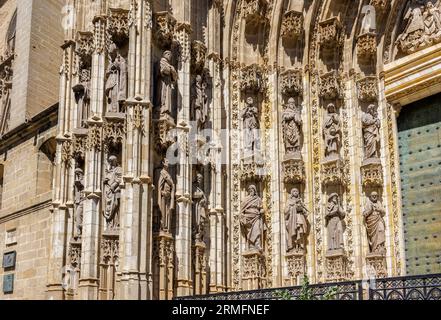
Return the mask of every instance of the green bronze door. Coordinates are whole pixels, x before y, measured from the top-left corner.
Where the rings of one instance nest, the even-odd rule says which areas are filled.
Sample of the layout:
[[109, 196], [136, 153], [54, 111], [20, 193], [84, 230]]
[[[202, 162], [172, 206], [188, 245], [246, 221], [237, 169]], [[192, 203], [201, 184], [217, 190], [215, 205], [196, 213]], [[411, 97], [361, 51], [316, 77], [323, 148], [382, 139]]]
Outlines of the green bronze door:
[[441, 273], [441, 128], [441, 93], [404, 107], [401, 112], [398, 121], [402, 199], [402, 204], [407, 274], [411, 275]]

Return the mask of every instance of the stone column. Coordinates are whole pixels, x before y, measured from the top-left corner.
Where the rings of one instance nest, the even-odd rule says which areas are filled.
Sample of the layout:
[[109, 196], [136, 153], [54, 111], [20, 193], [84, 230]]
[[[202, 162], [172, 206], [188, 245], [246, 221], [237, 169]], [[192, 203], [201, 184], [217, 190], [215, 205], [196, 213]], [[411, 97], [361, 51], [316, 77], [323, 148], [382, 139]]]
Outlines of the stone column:
[[90, 103], [91, 117], [88, 121], [88, 125], [87, 149], [85, 159], [85, 194], [87, 198], [84, 204], [83, 226], [81, 268], [81, 277], [79, 283], [79, 288], [80, 298], [84, 300], [92, 300], [98, 298], [98, 264], [100, 219], [101, 219], [100, 203], [102, 194], [101, 185], [101, 176], [102, 168], [101, 161], [103, 157], [102, 150], [102, 134], [104, 103], [104, 88], [106, 67], [105, 60], [106, 19], [102, 16], [97, 16], [94, 20], [94, 52], [92, 58], [91, 89], [91, 96]]
[[55, 163], [53, 198], [52, 229], [51, 232], [51, 249], [49, 257], [49, 263], [47, 291], [47, 299], [62, 300], [64, 297], [64, 292], [62, 284], [63, 280], [63, 268], [66, 263], [66, 243], [68, 230], [66, 230], [68, 213], [68, 208], [65, 203], [69, 200], [69, 182], [69, 165], [72, 165], [71, 154], [72, 143], [70, 133], [69, 112], [71, 109], [72, 95], [71, 97], [72, 76], [74, 65], [74, 57], [75, 43], [67, 40], [63, 46], [63, 63], [60, 74], [60, 98], [57, 141], [57, 149]]
[[191, 223], [192, 219], [191, 196], [192, 176], [191, 165], [189, 156], [188, 143], [190, 115], [190, 87], [191, 83], [190, 72], [190, 52], [191, 44], [190, 40], [191, 30], [189, 23], [178, 23], [176, 30], [176, 38], [178, 42], [180, 54], [178, 66], [178, 98], [177, 129], [179, 152], [177, 167], [177, 184], [176, 197], [177, 205], [176, 218], [177, 226], [175, 242], [176, 256], [178, 263], [176, 272], [177, 296], [183, 296], [192, 294], [192, 264], [191, 260], [192, 246], [192, 234]]
[[150, 159], [150, 143], [149, 138], [151, 115], [151, 85], [150, 81], [151, 73], [152, 12], [150, 2], [142, 0], [135, 0], [129, 15], [129, 25], [130, 29], [129, 40], [128, 78], [128, 99], [126, 104], [127, 118], [127, 136], [125, 148], [124, 181], [124, 194], [122, 200], [121, 227], [120, 266], [121, 278], [119, 299], [140, 300], [151, 299], [152, 289], [151, 273], [152, 263], [152, 213], [149, 200], [152, 193], [152, 185]]

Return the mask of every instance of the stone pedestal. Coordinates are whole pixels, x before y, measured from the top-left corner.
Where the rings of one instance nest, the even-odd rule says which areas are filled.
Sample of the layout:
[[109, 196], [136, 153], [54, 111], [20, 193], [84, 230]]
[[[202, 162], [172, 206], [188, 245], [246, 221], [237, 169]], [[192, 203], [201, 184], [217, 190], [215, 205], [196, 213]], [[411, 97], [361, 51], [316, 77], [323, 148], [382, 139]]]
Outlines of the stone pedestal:
[[367, 33], [360, 35], [357, 39], [357, 55], [360, 60], [365, 61], [369, 61], [370, 59], [374, 59], [377, 52], [377, 42], [376, 37], [378, 36], [374, 33]]
[[284, 182], [290, 184], [303, 183], [305, 175], [304, 172], [305, 171], [304, 167], [304, 163], [300, 153], [297, 153], [289, 155], [285, 155], [282, 165], [282, 173]]
[[81, 262], [81, 240], [72, 239], [69, 244], [68, 256], [69, 262], [68, 268], [65, 270], [66, 272], [65, 278], [66, 280], [64, 284], [66, 292], [65, 297], [66, 295], [66, 300], [75, 300], [77, 292], [79, 282]]
[[194, 270], [194, 295], [200, 295], [207, 294], [207, 276], [206, 267], [207, 265], [206, 260], [206, 256], [205, 251], [206, 247], [205, 243], [200, 241], [196, 241], [193, 248], [194, 256], [193, 262]]
[[243, 253], [242, 258], [243, 259], [242, 266], [242, 290], [255, 290], [260, 289], [265, 287], [266, 283], [266, 278], [265, 257], [261, 251], [254, 250]]
[[174, 270], [174, 239], [170, 233], [160, 232], [154, 239], [153, 255], [154, 255], [154, 273], [156, 276], [154, 280], [154, 299], [159, 300], [171, 300], [174, 296], [173, 286]]
[[290, 252], [285, 256], [287, 265], [287, 277], [285, 280], [285, 286], [296, 286], [301, 285], [304, 276], [306, 272], [306, 256], [304, 252]]
[[347, 280], [346, 277], [346, 272], [347, 258], [343, 248], [336, 250], [332, 250], [327, 252], [326, 257], [326, 280], [332, 282], [338, 282]]
[[119, 231], [115, 230], [110, 231], [105, 231], [102, 235], [100, 246], [101, 251], [100, 266], [100, 273], [99, 300], [112, 300], [115, 298], [115, 294], [116, 272], [118, 268], [119, 262]]
[[380, 158], [374, 158], [372, 159], [368, 159], [364, 160], [361, 169], [362, 183], [364, 187], [383, 187], [383, 172]]
[[381, 253], [371, 253], [366, 256], [366, 262], [368, 275], [373, 276], [376, 278], [386, 278], [387, 276], [387, 267], [385, 254]]

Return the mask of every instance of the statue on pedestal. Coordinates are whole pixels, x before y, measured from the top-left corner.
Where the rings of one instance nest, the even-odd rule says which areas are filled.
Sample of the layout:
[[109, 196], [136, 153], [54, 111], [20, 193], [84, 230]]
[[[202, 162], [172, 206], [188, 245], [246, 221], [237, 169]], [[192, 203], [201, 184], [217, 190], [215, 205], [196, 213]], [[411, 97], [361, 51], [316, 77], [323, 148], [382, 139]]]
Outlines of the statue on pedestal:
[[284, 141], [286, 153], [287, 155], [291, 155], [296, 154], [300, 155], [301, 147], [302, 121], [300, 109], [296, 106], [294, 98], [290, 98], [286, 107], [282, 114], [282, 124]]
[[198, 131], [201, 131], [205, 124], [207, 120], [208, 116], [208, 106], [207, 102], [208, 98], [206, 93], [207, 83], [203, 80], [202, 76], [198, 74], [196, 78], [193, 90], [192, 99], [192, 112], [193, 114], [192, 119], [196, 122]]
[[74, 197], [75, 221], [74, 238], [77, 239], [81, 238], [82, 234], [83, 218], [84, 206], [84, 202], [86, 198], [84, 194], [84, 171], [80, 168], [75, 169], [74, 193]]
[[246, 154], [254, 153], [258, 149], [259, 135], [258, 128], [259, 130], [258, 108], [254, 104], [254, 99], [251, 97], [247, 97], [246, 104], [243, 111], [241, 116], [243, 120], [244, 140], [244, 150]]
[[301, 199], [299, 190], [294, 187], [291, 191], [284, 213], [285, 217], [286, 231], [287, 253], [294, 251], [305, 253], [305, 247], [308, 229], [308, 225], [306, 217], [308, 212], [303, 203]]
[[107, 224], [107, 230], [113, 230], [119, 228], [120, 201], [121, 197], [121, 191], [120, 186], [122, 182], [122, 168], [118, 164], [117, 156], [111, 155], [108, 160], [108, 168], [106, 169], [104, 183], [104, 195], [105, 205], [104, 216], [106, 220]]
[[328, 251], [333, 251], [337, 250], [344, 249], [344, 240], [343, 236], [344, 232], [344, 219], [346, 214], [342, 207], [341, 207], [339, 195], [336, 193], [329, 195], [326, 216], [326, 223], [328, 235]]
[[378, 159], [380, 156], [380, 131], [379, 133], [380, 125], [380, 121], [377, 114], [376, 110], [376, 106], [372, 104], [368, 106], [367, 112], [362, 114], [362, 124], [363, 132], [364, 148], [364, 152], [365, 160], [370, 159]]
[[253, 250], [262, 251], [263, 240], [264, 232], [266, 228], [264, 221], [264, 212], [262, 199], [257, 195], [257, 189], [255, 185], [250, 185], [248, 189], [248, 195], [243, 201], [241, 207], [240, 223], [242, 232], [246, 240], [247, 250]]
[[107, 99], [107, 112], [117, 113], [122, 111], [120, 107], [127, 98], [127, 81], [128, 77], [127, 68], [127, 64], [126, 59], [122, 57], [116, 44], [112, 43], [109, 48], [109, 65], [106, 73], [107, 77], [105, 88], [106, 95]]
[[90, 70], [86, 69], [82, 69], [81, 71], [79, 83], [72, 88], [74, 92], [78, 110], [78, 125], [80, 128], [85, 126], [87, 122], [89, 116], [90, 98]]
[[171, 176], [168, 170], [169, 168], [169, 161], [165, 158], [163, 161], [163, 167], [160, 173], [158, 184], [158, 203], [161, 215], [161, 230], [165, 232], [171, 232], [171, 213], [175, 208], [175, 185]]
[[328, 112], [325, 118], [324, 125], [323, 133], [325, 142], [325, 157], [328, 158], [334, 156], [338, 157], [340, 149], [341, 143], [341, 126], [340, 117], [338, 113], [334, 104], [330, 103], [327, 107]]
[[377, 192], [372, 192], [370, 196], [367, 200], [367, 203], [363, 212], [363, 215], [367, 233], [369, 243], [369, 247], [370, 253], [381, 254], [385, 254], [385, 240], [386, 242], [385, 233], [385, 226], [384, 217], [386, 213], [385, 209], [379, 199]]
[[167, 115], [172, 117], [172, 95], [175, 88], [175, 84], [178, 79], [178, 74], [175, 68], [171, 65], [172, 56], [172, 52], [168, 50], [164, 52], [159, 64], [158, 95], [160, 112], [160, 116]]
[[204, 191], [203, 180], [203, 176], [198, 173], [193, 188], [194, 192], [193, 193], [194, 230], [195, 239], [199, 241], [203, 241], [204, 234], [204, 230], [207, 219], [207, 210], [208, 200], [206, 196]]

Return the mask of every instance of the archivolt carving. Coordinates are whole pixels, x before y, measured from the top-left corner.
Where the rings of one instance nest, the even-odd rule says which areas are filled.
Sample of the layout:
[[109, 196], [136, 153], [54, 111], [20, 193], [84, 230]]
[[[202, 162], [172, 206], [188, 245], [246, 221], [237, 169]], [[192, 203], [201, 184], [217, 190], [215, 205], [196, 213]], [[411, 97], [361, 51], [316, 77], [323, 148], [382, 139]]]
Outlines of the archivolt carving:
[[377, 77], [375, 76], [367, 76], [356, 81], [358, 95], [358, 99], [363, 102], [369, 102], [377, 100], [378, 96], [378, 86]]
[[282, 21], [281, 29], [280, 34], [283, 39], [288, 39], [288, 40], [292, 39], [294, 40], [298, 38], [302, 35], [304, 29], [303, 24], [304, 21], [302, 12], [293, 11], [289, 11], [284, 14]]
[[340, 31], [342, 27], [341, 23], [337, 17], [333, 17], [319, 23], [319, 29], [320, 45], [327, 48], [330, 48], [338, 46], [340, 42]]
[[328, 99], [335, 99], [340, 97], [340, 81], [339, 76], [336, 70], [331, 71], [320, 76], [320, 90], [319, 94], [321, 98]]
[[293, 69], [291, 70], [287, 70], [282, 73], [281, 72], [280, 79], [281, 93], [286, 96], [293, 96], [302, 95], [303, 88], [302, 77], [302, 70], [300, 69]]
[[263, 76], [262, 69], [259, 65], [255, 64], [252, 64], [252, 65], [244, 67], [242, 70], [241, 90], [246, 92], [249, 91], [257, 93], [257, 92], [261, 92], [263, 89]]

